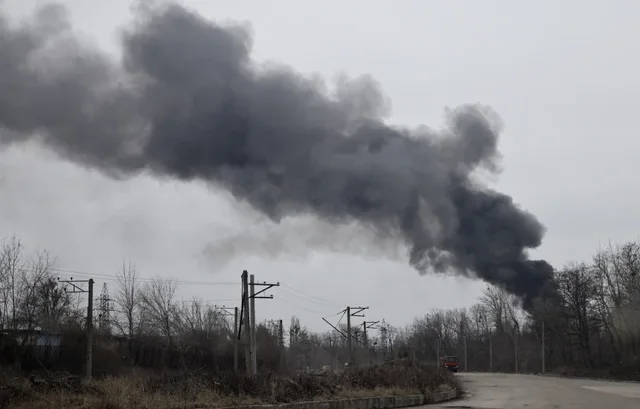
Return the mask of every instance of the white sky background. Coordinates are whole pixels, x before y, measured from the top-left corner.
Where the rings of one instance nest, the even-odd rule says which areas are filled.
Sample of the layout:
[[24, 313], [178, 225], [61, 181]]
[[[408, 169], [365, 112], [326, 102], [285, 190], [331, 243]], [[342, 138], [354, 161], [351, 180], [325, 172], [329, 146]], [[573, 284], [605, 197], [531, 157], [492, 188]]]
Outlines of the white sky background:
[[[534, 1], [326, 0], [322, 1], [266, 0], [182, 1], [211, 19], [248, 20], [254, 29], [254, 58], [282, 61], [305, 73], [318, 72], [328, 78], [341, 71], [354, 75], [370, 73], [380, 82], [393, 103], [392, 123], [442, 125], [443, 108], [471, 102], [490, 104], [502, 117], [506, 126], [500, 144], [504, 171], [495, 185], [535, 214], [549, 228], [543, 246], [533, 254], [559, 266], [570, 260], [589, 260], [601, 243], [637, 239], [640, 222], [640, 192], [633, 172], [640, 169], [639, 155], [640, 97], [640, 1]], [[277, 240], [297, 244], [296, 255], [247, 254], [217, 266], [208, 264], [201, 251], [217, 234], [242, 233], [249, 229], [264, 236], [265, 227], [256, 226], [257, 217], [225, 195], [202, 186], [141, 177], [125, 183], [111, 181], [58, 159], [34, 146], [23, 146], [0, 152], [0, 237], [16, 233], [29, 248], [42, 247], [57, 255], [59, 268], [112, 275], [124, 258], [134, 260], [142, 277], [160, 275], [186, 281], [239, 282], [242, 268], [256, 274], [257, 280], [278, 281], [319, 299], [285, 288], [273, 290], [275, 300], [257, 300], [258, 319], [285, 319], [285, 326], [294, 313], [312, 330], [329, 329], [319, 317], [335, 313], [348, 304], [371, 306], [367, 319], [383, 319], [400, 326], [432, 308], [464, 307], [473, 304], [485, 284], [463, 279], [438, 276], [421, 277], [404, 262], [366, 255], [340, 255], [308, 248], [285, 235], [293, 229], [272, 227]], [[67, 0], [77, 29], [114, 54], [118, 52], [117, 29], [130, 20], [129, 0]], [[217, 304], [237, 305], [240, 287], [199, 284], [181, 285], [180, 296], [198, 296]], [[0, 6], [19, 16], [32, 9], [38, 0], [3, 0]], [[336, 241], [346, 230], [335, 229], [332, 240]], [[96, 275], [99, 292], [105, 277]]]

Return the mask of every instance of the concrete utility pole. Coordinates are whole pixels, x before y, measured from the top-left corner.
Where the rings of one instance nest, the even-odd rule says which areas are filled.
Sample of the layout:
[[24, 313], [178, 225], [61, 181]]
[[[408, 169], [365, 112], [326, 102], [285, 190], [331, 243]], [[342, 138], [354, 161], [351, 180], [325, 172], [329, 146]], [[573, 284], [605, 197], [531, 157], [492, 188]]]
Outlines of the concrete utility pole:
[[[233, 315], [234, 319], [233, 326], [233, 331], [230, 331], [227, 326], [227, 330], [230, 335], [233, 342], [234, 350], [234, 371], [237, 372], [238, 370], [238, 336], [237, 338], [239, 321], [238, 311], [238, 307], [233, 308], [224, 306], [224, 305], [220, 307], [215, 304], [214, 308], [220, 311], [222, 315], [226, 316]], [[226, 317], [225, 322], [226, 324]]]
[[492, 331], [491, 326], [488, 325], [488, 321], [486, 315], [480, 315], [480, 319], [483, 319], [488, 329], [489, 333], [489, 371], [493, 373], [493, 359], [492, 340]]
[[[239, 343], [237, 337], [234, 336], [234, 372], [238, 373], [239, 361], [239, 355], [238, 357], [239, 351]], [[238, 307], [234, 307], [234, 334], [237, 334], [239, 330], [239, 312]]]
[[464, 358], [464, 371], [467, 372], [468, 370], [468, 362], [467, 357], [468, 347], [467, 349], [468, 333], [467, 335], [468, 325], [466, 319], [466, 315], [464, 315], [461, 324], [462, 334], [463, 338]]
[[279, 355], [278, 362], [279, 367], [281, 368], [283, 367], [284, 355], [285, 351], [284, 346], [283, 320], [267, 320], [266, 322], [273, 326], [271, 329], [273, 330], [274, 334], [277, 339], [278, 350]]
[[368, 349], [368, 345], [367, 330], [366, 322], [364, 322], [363, 325], [363, 345], [365, 349]]
[[250, 308], [251, 330], [251, 342], [252, 354], [251, 352], [252, 360], [252, 374], [256, 375], [257, 371], [257, 358], [256, 354], [257, 350], [256, 343], [256, 325], [255, 302], [255, 278], [254, 274], [250, 274]]
[[515, 331], [514, 338], [514, 354], [515, 360], [514, 358], [515, 366], [515, 373], [518, 373], [518, 345], [519, 327], [517, 321], [514, 320], [514, 327]]
[[[93, 291], [94, 281], [93, 279], [83, 280], [74, 280], [71, 276], [69, 280], [60, 280], [58, 277], [58, 282], [66, 284], [71, 286], [71, 291], [67, 290], [66, 285], [64, 288], [65, 293], [87, 293], [88, 297], [86, 322], [85, 368], [85, 376], [87, 381], [91, 381], [92, 377], [92, 357], [93, 335]], [[75, 284], [79, 284], [82, 283], [88, 283], [88, 291]]]
[[348, 365], [351, 366], [353, 361], [352, 343], [351, 328], [351, 311], [350, 307], [346, 307], [347, 323], [347, 338], [348, 360]]
[[94, 280], [89, 278], [88, 283], [88, 299], [87, 314], [87, 318], [86, 353], [86, 373], [87, 381], [91, 381], [92, 377], [92, 357], [93, 335], [93, 292]]
[[363, 343], [365, 348], [367, 361], [368, 364], [371, 365], [371, 356], [369, 347], [369, 343], [367, 329], [376, 329], [375, 325], [379, 323], [379, 321], [364, 321], [362, 325], [363, 325]]
[[541, 372], [544, 373], [546, 372], [546, 368], [545, 343], [545, 324], [543, 319], [542, 322], [542, 332], [541, 336], [542, 342], [541, 359], [542, 365]]
[[251, 353], [252, 355], [251, 334], [250, 326], [249, 293], [248, 273], [245, 269], [242, 274], [242, 302], [241, 307], [243, 311], [244, 330], [245, 334], [244, 340], [245, 348], [245, 361], [246, 373], [249, 375], [253, 375], [252, 368], [252, 360]]
[[468, 350], [467, 345], [467, 335], [465, 332], [464, 341], [464, 369], [466, 373], [468, 370], [468, 363], [467, 354]]
[[279, 356], [279, 368], [283, 368], [285, 349], [284, 342], [283, 321], [281, 318], [278, 323], [278, 342], [280, 355]]
[[351, 317], [365, 317], [363, 311], [369, 309], [369, 307], [354, 307], [348, 306], [341, 312], [346, 312], [347, 318], [347, 343], [349, 354], [349, 366], [354, 366], [355, 362], [352, 339]]
[[376, 329], [375, 325], [379, 324], [380, 321], [364, 321], [363, 324], [364, 346], [368, 348], [369, 345], [368, 340], [367, 329]]
[[490, 368], [490, 372], [493, 372], [493, 358], [492, 339], [492, 331], [490, 327], [489, 330], [489, 352]]
[[[257, 375], [257, 346], [255, 334], [256, 328], [256, 324], [255, 299], [273, 299], [273, 295], [265, 296], [261, 296], [259, 295], [272, 288], [280, 285], [280, 283], [256, 283], [254, 275], [251, 273], [250, 280], [250, 293], [249, 297], [250, 303], [249, 307], [250, 309], [250, 319], [251, 323], [250, 328], [250, 337], [249, 335], [251, 354], [251, 375]], [[257, 286], [265, 287], [257, 292], [255, 290], [256, 285]]]

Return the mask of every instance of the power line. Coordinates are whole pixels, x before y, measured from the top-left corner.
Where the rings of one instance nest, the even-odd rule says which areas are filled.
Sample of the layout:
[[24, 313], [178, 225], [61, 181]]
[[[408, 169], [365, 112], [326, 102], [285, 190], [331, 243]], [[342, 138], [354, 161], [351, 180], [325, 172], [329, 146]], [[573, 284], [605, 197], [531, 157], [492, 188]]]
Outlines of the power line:
[[332, 303], [334, 302], [329, 302], [320, 298], [304, 292], [301, 290], [292, 287], [285, 284], [282, 284], [282, 286], [301, 294], [312, 299], [318, 300], [314, 302], [316, 302], [339, 307], [343, 305], [342, 304]]
[[320, 311], [310, 309], [285, 300], [281, 298], [276, 299], [276, 300], [300, 309], [304, 310], [313, 314], [317, 314], [318, 315], [323, 316], [327, 315], [326, 312], [318, 312]]
[[[118, 282], [120, 277], [117, 273], [101, 273], [72, 269], [53, 267], [48, 267], [46, 270], [64, 275], [69, 277], [73, 275], [79, 278], [92, 277], [107, 282]], [[306, 302], [324, 306], [339, 306], [341, 305], [307, 293], [289, 285], [281, 284], [281, 289], [290, 295]], [[236, 286], [240, 283], [217, 281], [178, 280], [171, 278], [165, 278], [181, 285], [202, 285], [225, 286]], [[277, 300], [289, 305], [313, 314], [323, 316], [334, 315], [330, 313], [318, 311], [317, 309], [306, 307], [284, 299], [279, 298]], [[235, 298], [219, 298], [202, 300], [204, 299], [198, 299], [188, 300], [184, 299], [178, 302], [183, 304], [203, 302], [205, 304], [235, 301]], [[142, 283], [149, 283], [159, 279], [166, 279], [160, 277], [156, 278], [150, 277], [136, 277], [136, 281]], [[42, 268], [35, 265], [24, 265], [23, 269], [35, 270]], [[342, 314], [341, 311], [335, 315]], [[95, 300], [99, 302], [99, 298]]]
[[[340, 306], [340, 304], [322, 301], [318, 301], [308, 297], [297, 294], [293, 291], [284, 288], [281, 290], [283, 290], [288, 294], [303, 300], [320, 305], [324, 305], [333, 307], [338, 306]], [[290, 287], [286, 286], [288, 287], [286, 288], [292, 288]]]
[[[117, 282], [120, 278], [117, 273], [101, 273], [81, 270], [53, 267], [48, 267], [46, 270], [64, 275], [75, 275], [79, 277], [91, 277], [96, 278], [102, 281]], [[169, 280], [181, 285], [202, 285], [225, 286], [237, 286], [241, 283], [225, 281], [209, 281], [187, 280], [178, 280], [174, 278], [152, 277], [141, 277], [137, 276], [136, 281], [142, 283], [148, 283], [159, 279]], [[341, 305], [307, 293], [289, 285], [281, 284], [281, 288], [285, 287], [287, 293], [302, 300], [317, 304], [332, 306], [341, 306]], [[22, 267], [31, 271], [41, 268], [35, 265]], [[235, 299], [225, 299], [206, 300], [211, 302], [228, 301], [234, 301]], [[303, 306], [298, 308], [306, 309]], [[290, 304], [295, 306], [295, 304], [291, 303]]]

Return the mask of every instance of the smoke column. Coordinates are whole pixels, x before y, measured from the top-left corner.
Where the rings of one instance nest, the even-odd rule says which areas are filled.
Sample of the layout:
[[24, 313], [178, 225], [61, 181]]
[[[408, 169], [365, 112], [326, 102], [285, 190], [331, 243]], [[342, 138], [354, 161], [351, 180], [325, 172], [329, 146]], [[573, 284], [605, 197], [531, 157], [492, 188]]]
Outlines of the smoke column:
[[525, 250], [540, 246], [545, 229], [534, 216], [518, 207], [509, 196], [482, 186], [471, 177], [478, 169], [497, 173], [500, 156], [497, 146], [501, 123], [488, 106], [464, 105], [448, 111], [444, 130], [413, 129], [385, 124], [388, 102], [375, 81], [368, 77], [343, 78], [332, 91], [322, 81], [304, 76], [283, 65], [255, 63], [251, 58], [251, 34], [241, 26], [219, 26], [180, 6], [171, 4], [137, 10], [136, 22], [122, 33], [123, 61], [115, 61], [92, 45], [75, 37], [63, 7], [55, 5], [42, 6], [29, 22], [12, 23], [0, 13], [0, 146], [36, 139], [66, 159], [116, 178], [127, 178], [142, 172], [188, 181], [201, 179], [224, 189], [277, 222], [286, 217], [312, 213], [331, 223], [357, 222], [382, 234], [399, 236], [409, 248], [408, 261], [421, 273], [447, 271], [484, 280], [523, 298], [526, 308], [552, 284], [553, 269], [547, 262], [529, 260]]

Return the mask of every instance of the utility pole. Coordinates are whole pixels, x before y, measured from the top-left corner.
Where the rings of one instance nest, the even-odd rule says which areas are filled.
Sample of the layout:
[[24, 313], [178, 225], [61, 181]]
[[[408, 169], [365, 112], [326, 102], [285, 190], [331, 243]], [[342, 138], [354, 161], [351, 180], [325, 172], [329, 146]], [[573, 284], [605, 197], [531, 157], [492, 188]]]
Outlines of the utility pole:
[[[58, 282], [66, 284], [71, 286], [72, 290], [68, 291], [65, 285], [64, 289], [65, 293], [87, 293], [88, 297], [87, 308], [86, 327], [85, 372], [86, 381], [90, 382], [92, 378], [92, 361], [93, 327], [93, 289], [94, 281], [93, 279], [85, 280], [74, 280], [71, 276], [69, 280], [60, 280], [58, 277]], [[88, 283], [88, 290], [86, 290], [76, 284], [81, 283]]]
[[367, 364], [371, 365], [371, 354], [370, 352], [368, 338], [367, 329], [375, 329], [375, 325], [379, 323], [379, 321], [364, 321], [363, 324], [363, 343], [365, 348], [367, 360]]
[[462, 339], [463, 343], [464, 363], [464, 371], [466, 372], [468, 371], [468, 367], [467, 362], [468, 364], [467, 355], [467, 325], [468, 327], [466, 315], [461, 316], [460, 327], [460, 332]]
[[[280, 286], [280, 282], [274, 283], [256, 283], [254, 275], [251, 273], [250, 280], [250, 316], [251, 323], [250, 328], [250, 336], [249, 336], [251, 347], [251, 375], [257, 375], [257, 347], [255, 334], [256, 328], [256, 324], [255, 299], [273, 299], [273, 295], [265, 296], [259, 295], [274, 287]], [[257, 292], [255, 290], [256, 285], [257, 286], [265, 287]]]
[[224, 306], [224, 305], [220, 307], [215, 304], [214, 309], [221, 311], [221, 315], [228, 316], [233, 315], [234, 319], [233, 328], [233, 332], [228, 328], [228, 324], [225, 317], [224, 319], [227, 330], [230, 335], [233, 342], [234, 350], [234, 371], [237, 372], [238, 370], [238, 339], [236, 335], [238, 334], [238, 307], [233, 308]]
[[[234, 372], [238, 373], [239, 361], [239, 343], [237, 337], [234, 336]], [[234, 334], [237, 334], [239, 330], [239, 312], [238, 307], [234, 307]]]
[[518, 373], [518, 341], [517, 343], [519, 332], [519, 327], [517, 321], [516, 322], [514, 318], [514, 327], [515, 331], [514, 338], [514, 354], [515, 360], [514, 358], [515, 366], [515, 373]]
[[249, 376], [253, 375], [252, 366], [252, 356], [251, 358], [252, 351], [251, 338], [250, 323], [249, 300], [249, 292], [248, 273], [245, 269], [242, 274], [242, 303], [241, 307], [244, 313], [242, 318], [244, 322], [245, 340], [245, 360], [246, 372]]
[[515, 334], [514, 337], [514, 346], [515, 360], [514, 358], [515, 364], [515, 373], [518, 373], [518, 353], [517, 338], [517, 334]]
[[351, 321], [351, 317], [365, 317], [363, 311], [369, 309], [369, 307], [354, 307], [348, 306], [342, 312], [346, 311], [347, 319], [347, 342], [349, 354], [349, 366], [353, 366], [355, 364], [354, 355], [352, 344], [352, 336]]
[[351, 308], [347, 306], [346, 310], [347, 320], [347, 338], [348, 360], [348, 365], [351, 366], [353, 362], [352, 344], [351, 329]]
[[490, 327], [489, 330], [489, 352], [490, 368], [490, 372], [493, 372], [493, 358], [492, 339], [492, 331]]
[[364, 321], [363, 324], [363, 332], [364, 340], [363, 338], [364, 345], [367, 349], [368, 347], [368, 340], [367, 329], [376, 329], [375, 325], [379, 323], [381, 321]]
[[492, 338], [492, 331], [491, 326], [488, 325], [488, 321], [486, 315], [482, 315], [481, 314], [480, 319], [484, 319], [485, 324], [488, 329], [489, 335], [489, 371], [493, 373], [493, 359]]
[[252, 351], [251, 355], [252, 359], [252, 373], [254, 376], [257, 372], [257, 358], [256, 354], [257, 350], [256, 345], [256, 323], [255, 300], [255, 278], [254, 274], [250, 274], [250, 303], [251, 335], [250, 333]]
[[545, 374], [546, 369], [546, 365], [545, 346], [545, 324], [543, 319], [542, 322], [542, 335], [541, 333], [542, 344], [541, 359], [542, 365], [541, 372]]
[[464, 362], [465, 372], [468, 372], [468, 354], [467, 339], [467, 335], [465, 331], [464, 340]]
[[363, 341], [364, 347], [367, 351], [368, 349], [368, 344], [367, 331], [367, 327], [366, 322], [367, 321], [363, 322]]
[[284, 365], [284, 356], [285, 352], [284, 339], [283, 325], [283, 321], [281, 318], [278, 323], [278, 342], [280, 355], [279, 356], [279, 365], [280, 369], [282, 369]]
[[[347, 333], [341, 330], [335, 325], [330, 322], [324, 317], [321, 319], [326, 323], [339, 335], [343, 338], [347, 340], [347, 345], [349, 356], [349, 360], [348, 364], [351, 365], [352, 353], [353, 347], [352, 342], [353, 338], [351, 335], [351, 331], [350, 316], [358, 316], [362, 317], [365, 315], [355, 315], [351, 313], [352, 309], [358, 308], [367, 309], [368, 307], [364, 308], [360, 307], [348, 307], [343, 310], [337, 313], [338, 314], [343, 313], [343, 318], [346, 313], [347, 317]], [[337, 349], [336, 351], [336, 362], [337, 368], [339, 365], [339, 357]], [[357, 342], [363, 345], [365, 344], [361, 341], [356, 339], [356, 343]]]

